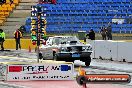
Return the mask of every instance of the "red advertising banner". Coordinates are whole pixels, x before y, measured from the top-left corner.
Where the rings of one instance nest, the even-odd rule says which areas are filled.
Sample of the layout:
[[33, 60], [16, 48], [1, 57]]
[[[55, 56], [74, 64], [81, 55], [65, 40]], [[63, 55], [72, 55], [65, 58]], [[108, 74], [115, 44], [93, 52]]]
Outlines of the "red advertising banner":
[[22, 66], [9, 66], [9, 72], [21, 72], [22, 70]]

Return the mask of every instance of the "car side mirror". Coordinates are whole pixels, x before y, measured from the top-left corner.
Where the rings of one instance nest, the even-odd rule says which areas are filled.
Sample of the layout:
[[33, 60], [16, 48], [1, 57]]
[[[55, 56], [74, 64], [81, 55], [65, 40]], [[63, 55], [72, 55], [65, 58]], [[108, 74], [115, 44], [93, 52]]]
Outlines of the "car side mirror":
[[51, 46], [53, 44], [49, 42], [46, 42], [48, 43], [46, 44]]
[[66, 44], [66, 42], [61, 42], [61, 44]]
[[51, 46], [53, 45], [51, 44], [47, 44]]

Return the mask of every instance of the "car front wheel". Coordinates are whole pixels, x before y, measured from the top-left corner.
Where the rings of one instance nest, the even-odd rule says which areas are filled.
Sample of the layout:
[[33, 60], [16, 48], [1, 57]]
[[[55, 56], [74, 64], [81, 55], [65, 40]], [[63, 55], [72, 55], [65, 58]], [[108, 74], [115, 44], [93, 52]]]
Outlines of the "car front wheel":
[[54, 53], [53, 58], [53, 60], [58, 61], [59, 59], [56, 53]]
[[90, 65], [91, 61], [91, 57], [90, 56], [86, 58], [82, 58], [84, 59], [81, 61], [85, 62], [85, 65], [88, 66]]
[[87, 79], [83, 76], [79, 76], [75, 78], [77, 79], [76, 80], [79, 85], [82, 85], [86, 83], [87, 81]]
[[42, 53], [39, 53], [39, 59], [43, 59], [43, 57]]

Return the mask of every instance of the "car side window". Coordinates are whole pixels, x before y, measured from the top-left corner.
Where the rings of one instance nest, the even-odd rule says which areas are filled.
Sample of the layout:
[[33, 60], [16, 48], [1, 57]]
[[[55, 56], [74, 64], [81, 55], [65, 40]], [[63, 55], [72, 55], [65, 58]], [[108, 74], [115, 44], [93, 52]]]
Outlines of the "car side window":
[[55, 38], [54, 37], [52, 43], [54, 46], [55, 42]]
[[47, 41], [48, 46], [49, 45], [52, 45], [52, 38], [49, 38]]
[[54, 44], [52, 45], [59, 45], [60, 43], [60, 38], [54, 38], [52, 43]]

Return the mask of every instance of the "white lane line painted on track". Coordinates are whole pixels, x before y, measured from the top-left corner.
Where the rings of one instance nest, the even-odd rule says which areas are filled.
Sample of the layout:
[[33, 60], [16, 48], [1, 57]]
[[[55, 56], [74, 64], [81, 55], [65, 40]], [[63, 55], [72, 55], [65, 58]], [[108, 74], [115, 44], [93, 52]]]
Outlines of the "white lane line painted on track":
[[13, 87], [11, 86], [15, 87], [26, 88], [31, 88], [29, 87], [23, 86], [15, 84], [6, 83], [4, 82], [0, 82], [1, 86], [2, 85]]
[[0, 56], [0, 59], [6, 59], [4, 58], [15, 59], [20, 59], [31, 60], [35, 60], [37, 59], [25, 58], [17, 57], [13, 56], [15, 57], [4, 56]]

